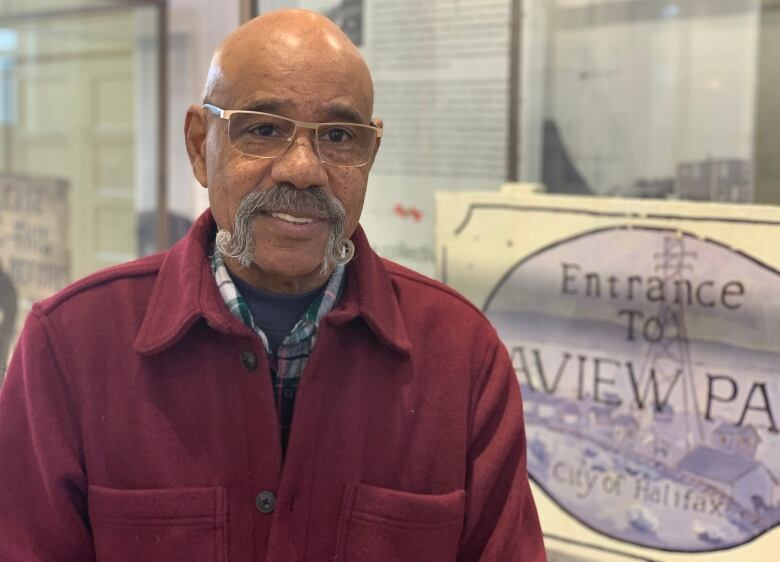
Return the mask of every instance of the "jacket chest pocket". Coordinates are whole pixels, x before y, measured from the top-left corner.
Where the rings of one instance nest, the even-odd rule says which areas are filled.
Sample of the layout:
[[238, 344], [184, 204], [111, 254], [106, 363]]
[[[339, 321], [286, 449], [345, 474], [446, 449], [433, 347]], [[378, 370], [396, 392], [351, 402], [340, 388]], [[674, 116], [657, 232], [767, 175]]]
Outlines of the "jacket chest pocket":
[[227, 542], [226, 538], [227, 506], [226, 490], [222, 487], [170, 489], [115, 489], [97, 486], [89, 486], [88, 497], [88, 508], [98, 562], [191, 562], [195, 560], [206, 562], [227, 562]]
[[354, 482], [347, 485], [338, 533], [336, 560], [346, 562], [429, 562], [433, 560], [444, 562], [455, 560], [463, 521], [465, 506], [465, 492], [460, 490], [440, 495], [415, 494], [371, 486]]

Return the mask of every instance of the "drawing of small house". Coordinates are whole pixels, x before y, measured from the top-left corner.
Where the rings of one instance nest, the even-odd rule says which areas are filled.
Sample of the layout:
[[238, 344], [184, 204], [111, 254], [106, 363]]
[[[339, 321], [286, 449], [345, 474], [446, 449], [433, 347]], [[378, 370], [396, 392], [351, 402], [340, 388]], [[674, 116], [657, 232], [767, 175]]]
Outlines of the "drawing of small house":
[[612, 434], [614, 438], [620, 441], [626, 440], [634, 437], [638, 431], [639, 425], [637, 421], [630, 415], [623, 414], [615, 417], [612, 422]]
[[572, 425], [579, 424], [581, 420], [581, 414], [577, 404], [570, 402], [564, 402], [559, 404], [557, 410], [559, 416], [562, 421], [568, 425]]
[[612, 407], [598, 404], [590, 405], [587, 415], [591, 426], [598, 427], [605, 427], [609, 425], [611, 421]]
[[701, 478], [730, 496], [744, 507], [751, 509], [755, 506], [757, 497], [766, 505], [773, 505], [775, 490], [778, 484], [774, 477], [765, 466], [750, 458], [704, 446], [698, 446], [682, 458], [678, 464], [679, 469], [684, 470]]
[[738, 426], [724, 422], [716, 428], [711, 437], [711, 442], [714, 447], [718, 449], [739, 455], [751, 458], [755, 457], [756, 450], [761, 440], [755, 429], [750, 425], [742, 426]]
[[552, 419], [556, 417], [556, 413], [560, 400], [552, 395], [546, 393], [530, 391], [525, 391], [523, 396], [524, 402], [524, 414], [528, 422], [533, 422]]

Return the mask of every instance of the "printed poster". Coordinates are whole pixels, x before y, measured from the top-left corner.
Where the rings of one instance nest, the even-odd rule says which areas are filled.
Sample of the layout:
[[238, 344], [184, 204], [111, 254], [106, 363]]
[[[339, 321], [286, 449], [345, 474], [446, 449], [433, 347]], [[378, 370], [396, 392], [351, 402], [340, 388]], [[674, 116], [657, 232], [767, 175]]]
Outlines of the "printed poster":
[[528, 465], [548, 549], [584, 561], [621, 560], [776, 560], [780, 547], [780, 330], [780, 209], [774, 207], [547, 195], [508, 185], [501, 193], [440, 193], [437, 197], [437, 256], [441, 277], [486, 312], [508, 349], [523, 393], [528, 445]]
[[33, 303], [49, 296], [65, 286], [70, 280], [70, 252], [68, 248], [68, 183], [61, 180], [24, 176], [0, 175], [0, 383], [19, 332]]

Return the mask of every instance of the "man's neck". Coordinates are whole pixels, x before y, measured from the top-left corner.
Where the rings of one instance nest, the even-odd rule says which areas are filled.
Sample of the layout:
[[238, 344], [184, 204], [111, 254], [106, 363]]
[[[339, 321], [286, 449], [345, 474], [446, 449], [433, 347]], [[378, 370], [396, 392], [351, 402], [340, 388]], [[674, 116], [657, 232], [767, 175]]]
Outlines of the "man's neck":
[[275, 355], [279, 346], [310, 306], [320, 295], [325, 287], [320, 287], [304, 293], [274, 293], [252, 286], [231, 274], [236, 287], [249, 308], [256, 326], [262, 330], [267, 339], [270, 352]]

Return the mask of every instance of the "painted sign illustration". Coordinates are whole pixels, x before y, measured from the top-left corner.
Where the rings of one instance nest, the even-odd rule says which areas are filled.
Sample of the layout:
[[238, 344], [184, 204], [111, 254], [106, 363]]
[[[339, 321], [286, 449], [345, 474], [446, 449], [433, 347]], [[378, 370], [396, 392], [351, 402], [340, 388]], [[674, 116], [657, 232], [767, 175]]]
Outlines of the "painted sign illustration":
[[765, 306], [780, 289], [780, 273], [720, 245], [672, 230], [614, 228], [587, 233], [547, 248], [519, 263], [499, 284], [484, 308], [509, 349], [524, 392], [530, 440], [529, 470], [536, 481], [572, 515], [611, 536], [647, 546], [678, 550], [706, 550], [748, 542], [780, 521], [780, 485], [773, 475], [780, 470], [780, 459], [758, 446], [778, 431], [774, 408], [780, 408], [780, 378], [773, 373], [780, 361], [780, 330], [765, 331]]
[[[454, 217], [439, 230], [441, 274], [447, 282], [460, 289], [485, 311], [508, 349], [523, 393], [528, 445], [528, 471], [537, 488], [555, 507], [555, 519], [542, 513], [542, 528], [553, 536], [569, 536], [566, 526], [579, 525], [608, 540], [589, 543], [627, 546], [668, 553], [728, 553], [741, 546], [765, 542], [780, 521], [780, 260], [777, 251], [762, 251], [771, 246], [769, 236], [780, 237], [780, 212], [764, 208], [753, 218], [748, 207], [731, 216], [726, 206], [611, 200], [600, 209], [599, 200], [528, 194], [477, 196], [477, 203], [459, 194], [449, 207], [440, 196], [437, 215]], [[736, 243], [762, 233], [749, 248]]]

